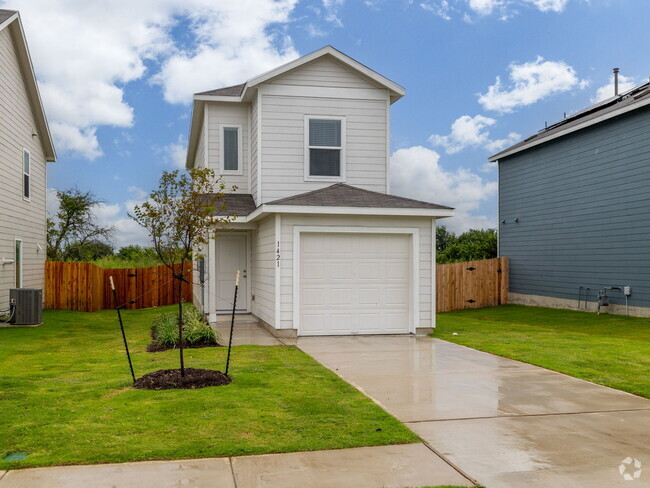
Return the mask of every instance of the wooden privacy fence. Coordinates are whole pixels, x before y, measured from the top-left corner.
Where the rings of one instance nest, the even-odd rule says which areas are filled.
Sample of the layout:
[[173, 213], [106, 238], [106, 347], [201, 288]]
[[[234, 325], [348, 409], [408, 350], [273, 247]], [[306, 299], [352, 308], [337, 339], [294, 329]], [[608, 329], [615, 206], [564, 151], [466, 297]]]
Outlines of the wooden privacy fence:
[[[115, 307], [108, 277], [113, 276], [119, 304], [126, 309], [141, 309], [177, 303], [178, 285], [171, 272], [166, 266], [157, 266], [146, 268], [105, 269], [90, 263], [64, 262], [47, 261], [45, 265], [45, 308], [92, 312]], [[182, 296], [185, 301], [192, 301], [192, 263], [187, 263], [184, 274], [189, 283], [182, 284]]]
[[447, 264], [437, 264], [436, 269], [436, 294], [437, 312], [443, 312], [473, 308], [502, 305], [508, 303], [508, 257]]

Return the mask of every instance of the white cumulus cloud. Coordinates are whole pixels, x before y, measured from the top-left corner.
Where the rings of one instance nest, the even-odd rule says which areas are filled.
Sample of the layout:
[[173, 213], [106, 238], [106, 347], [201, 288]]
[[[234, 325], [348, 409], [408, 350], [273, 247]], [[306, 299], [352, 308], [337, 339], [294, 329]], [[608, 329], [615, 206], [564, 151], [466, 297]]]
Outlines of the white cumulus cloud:
[[490, 138], [490, 131], [487, 129], [497, 123], [495, 119], [481, 115], [476, 115], [472, 117], [468, 115], [463, 115], [454, 121], [451, 126], [451, 130], [450, 134], [444, 136], [436, 134], [430, 136], [429, 141], [432, 145], [443, 147], [448, 154], [454, 154], [459, 152], [468, 147], [482, 147], [492, 152], [497, 151], [519, 139], [519, 134], [513, 132], [509, 134], [507, 138], [494, 140]]
[[[102, 155], [101, 144], [96, 135], [100, 126], [131, 127], [134, 122], [134, 110], [124, 96], [129, 83], [146, 78], [160, 84], [166, 100], [173, 103], [190, 101], [192, 93], [244, 81], [249, 77], [297, 57], [297, 53], [282, 28], [291, 20], [291, 13], [298, 0], [248, 0], [228, 1], [200, 0], [114, 0], [110, 3], [81, 0], [0, 0], [0, 6], [20, 10], [45, 106], [59, 153], [70, 152], [91, 160]], [[171, 33], [177, 25], [187, 25], [185, 36], [175, 38]]]
[[543, 12], [562, 12], [565, 8], [569, 1], [570, 0], [524, 0], [528, 3], [533, 5]]
[[436, 203], [454, 207], [456, 216], [450, 219], [446, 219], [442, 222], [455, 232], [462, 232], [471, 228], [479, 228], [494, 227], [496, 222], [485, 216], [476, 213], [482, 203], [494, 197], [497, 191], [497, 183], [486, 180], [481, 176], [466, 169], [460, 168], [453, 170], [447, 170], [440, 163], [440, 155], [433, 150], [420, 146], [416, 146], [395, 151], [391, 157], [390, 175], [391, 183], [391, 193], [402, 196]]
[[453, 16], [461, 18], [466, 22], [472, 23], [474, 19], [473, 16], [482, 17], [495, 17], [501, 20], [507, 20], [513, 17], [519, 13], [522, 7], [533, 7], [544, 13], [552, 12], [559, 13], [563, 12], [570, 0], [424, 0], [418, 5], [422, 8], [446, 20], [451, 20]]
[[[607, 84], [598, 88], [594, 97], [590, 98], [592, 103], [597, 103], [601, 101], [605, 100], [614, 96], [615, 92], [613, 76], [611, 81]], [[627, 77], [623, 75], [619, 75], [619, 94], [629, 90], [635, 87], [636, 85], [635, 79], [632, 77]]]
[[504, 113], [511, 112], [520, 107], [530, 105], [553, 94], [565, 92], [575, 88], [585, 88], [588, 83], [577, 76], [574, 68], [561, 61], [546, 61], [539, 55], [535, 61], [520, 64], [512, 63], [508, 66], [510, 84], [506, 87], [498, 76], [496, 82], [483, 94], [479, 94], [479, 102], [485, 109]]

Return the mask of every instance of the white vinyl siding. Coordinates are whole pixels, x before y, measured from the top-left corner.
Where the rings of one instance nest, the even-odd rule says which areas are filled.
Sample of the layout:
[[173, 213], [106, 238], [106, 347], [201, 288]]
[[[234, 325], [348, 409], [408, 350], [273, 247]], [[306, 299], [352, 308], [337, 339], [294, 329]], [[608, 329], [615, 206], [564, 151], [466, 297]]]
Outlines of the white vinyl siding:
[[386, 192], [387, 153], [386, 137], [387, 105], [386, 100], [322, 98], [272, 95], [262, 95], [262, 139], [263, 155], [262, 178], [262, 203], [325, 187], [331, 185], [332, 181], [305, 181], [305, 116], [325, 116], [344, 117], [346, 121], [345, 172], [345, 182], [354, 186], [380, 192]]
[[[12, 26], [0, 30], [0, 172], [3, 176], [0, 180], [0, 257], [13, 258], [15, 253], [15, 238], [22, 239], [23, 266], [22, 283], [24, 287], [44, 288], [44, 267], [46, 242], [46, 166], [44, 152], [39, 138], [31, 135], [36, 132], [36, 124], [20, 67], [16, 56], [11, 32]], [[0, 308], [8, 308], [9, 289], [15, 286], [15, 265], [0, 266]], [[30, 203], [23, 198], [23, 149], [29, 150], [30, 156]]]
[[258, 107], [257, 98], [255, 97], [251, 103], [251, 141], [250, 146], [251, 156], [250, 181], [251, 183], [250, 192], [258, 205], [259, 205], [257, 193], [258, 162]]
[[320, 58], [269, 81], [269, 84], [276, 84], [306, 86], [316, 86], [350, 88], [370, 88], [381, 87], [380, 85], [354, 72], [339, 62], [332, 58], [328, 57]]
[[260, 222], [257, 231], [252, 232], [252, 275], [248, 275], [252, 280], [252, 293], [254, 297], [252, 304], [252, 313], [270, 325], [275, 326], [275, 251], [274, 243], [275, 237], [275, 218], [271, 215]]
[[417, 217], [354, 216], [325, 216], [313, 215], [307, 216], [282, 214], [281, 239], [281, 318], [280, 329], [293, 329], [293, 250], [294, 226], [326, 226], [380, 228], [392, 227], [419, 228], [419, 278], [418, 282], [419, 294], [419, 327], [431, 327], [432, 321], [432, 245], [432, 219]]
[[[207, 147], [208, 153], [207, 159], [209, 167], [213, 169], [217, 174], [222, 174], [227, 192], [234, 184], [237, 193], [249, 193], [248, 182], [248, 139], [249, 135], [248, 124], [248, 104], [221, 102], [208, 102], [205, 106], [208, 116], [208, 143]], [[241, 168], [237, 171], [223, 171], [222, 158], [222, 137], [224, 127], [239, 127], [240, 154]]]

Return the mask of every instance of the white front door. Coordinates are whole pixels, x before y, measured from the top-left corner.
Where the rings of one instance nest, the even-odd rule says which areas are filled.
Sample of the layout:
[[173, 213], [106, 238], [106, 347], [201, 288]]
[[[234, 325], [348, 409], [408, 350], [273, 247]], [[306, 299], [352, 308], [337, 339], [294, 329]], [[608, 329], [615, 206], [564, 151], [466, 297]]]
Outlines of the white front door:
[[300, 316], [299, 335], [395, 334], [410, 333], [410, 249], [411, 245], [409, 236], [401, 234], [381, 234], [309, 233], [301, 237], [300, 274]]
[[240, 311], [246, 311], [248, 304], [248, 288], [247, 278], [248, 272], [247, 258], [248, 238], [247, 234], [231, 234], [221, 234], [217, 236], [216, 243], [217, 278], [217, 311], [221, 312], [226, 311], [232, 311], [237, 270], [241, 271], [237, 300], [237, 305], [236, 309]]

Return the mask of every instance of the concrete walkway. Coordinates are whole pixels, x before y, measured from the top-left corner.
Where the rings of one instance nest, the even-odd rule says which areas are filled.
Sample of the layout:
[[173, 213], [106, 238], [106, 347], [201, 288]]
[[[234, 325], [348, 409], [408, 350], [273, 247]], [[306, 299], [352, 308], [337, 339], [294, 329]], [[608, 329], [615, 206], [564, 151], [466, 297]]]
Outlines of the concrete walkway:
[[101, 465], [40, 468], [0, 472], [0, 488], [297, 488], [397, 488], [431, 486], [446, 484], [462, 486], [473, 486], [422, 443], [409, 445], [375, 447], [256, 456], [175, 461], [160, 461]]
[[638, 397], [523, 363], [502, 358], [451, 343], [426, 337], [393, 336], [387, 337], [300, 338], [297, 346], [369, 396], [402, 421], [449, 461], [488, 488], [577, 488], [650, 487], [650, 400]]

